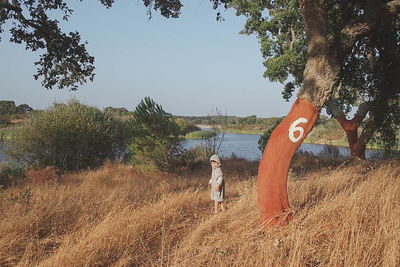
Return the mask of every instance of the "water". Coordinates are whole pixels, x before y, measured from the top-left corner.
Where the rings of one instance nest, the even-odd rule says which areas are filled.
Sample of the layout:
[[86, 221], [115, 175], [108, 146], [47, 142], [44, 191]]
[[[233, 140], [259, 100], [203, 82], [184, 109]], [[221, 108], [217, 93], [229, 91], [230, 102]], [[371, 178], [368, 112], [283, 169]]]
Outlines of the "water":
[[0, 162], [6, 161], [8, 157], [5, 153], [4, 150], [4, 141], [1, 141], [0, 139]]
[[[260, 160], [262, 155], [258, 147], [259, 135], [240, 134], [230, 133], [225, 133], [223, 142], [219, 151], [219, 155], [223, 157], [230, 157], [234, 153], [237, 157], [242, 158], [253, 161], [256, 160]], [[324, 145], [302, 143], [299, 150], [317, 155], [324, 150]], [[202, 140], [192, 140], [189, 139], [182, 141], [184, 148], [189, 149], [201, 144], [205, 142]], [[342, 147], [336, 146], [342, 156], [348, 157], [350, 153], [348, 147]], [[376, 152], [373, 150], [366, 150], [366, 157], [369, 158], [373, 156]]]
[[[225, 157], [230, 157], [234, 153], [237, 157], [242, 158], [253, 161], [261, 159], [261, 152], [258, 148], [258, 143], [259, 135], [238, 134], [232, 133], [225, 133], [224, 138], [219, 153], [220, 156]], [[317, 156], [324, 148], [324, 145], [302, 143], [299, 149], [305, 152], [310, 152]], [[187, 149], [192, 148], [203, 143], [203, 140], [191, 140], [190, 139], [182, 141], [183, 146]], [[0, 162], [8, 160], [7, 156], [4, 152], [4, 141], [0, 141]], [[349, 149], [346, 147], [338, 147], [337, 148], [342, 156], [347, 157], [349, 156]], [[377, 152], [373, 150], [366, 150], [366, 158], [370, 158]]]

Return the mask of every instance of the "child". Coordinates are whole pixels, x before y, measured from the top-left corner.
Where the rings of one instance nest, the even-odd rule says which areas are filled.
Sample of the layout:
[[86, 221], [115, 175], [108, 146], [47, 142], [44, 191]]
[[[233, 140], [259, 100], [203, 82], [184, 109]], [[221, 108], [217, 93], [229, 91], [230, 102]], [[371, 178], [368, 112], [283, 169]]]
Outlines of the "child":
[[210, 159], [210, 163], [212, 168], [212, 171], [211, 178], [208, 185], [211, 187], [211, 198], [214, 202], [214, 209], [211, 213], [217, 213], [221, 208], [221, 211], [225, 211], [223, 204], [224, 199], [225, 195], [225, 188], [222, 170], [221, 170], [220, 166], [221, 164], [218, 155], [214, 154], [215, 155], [212, 155]]

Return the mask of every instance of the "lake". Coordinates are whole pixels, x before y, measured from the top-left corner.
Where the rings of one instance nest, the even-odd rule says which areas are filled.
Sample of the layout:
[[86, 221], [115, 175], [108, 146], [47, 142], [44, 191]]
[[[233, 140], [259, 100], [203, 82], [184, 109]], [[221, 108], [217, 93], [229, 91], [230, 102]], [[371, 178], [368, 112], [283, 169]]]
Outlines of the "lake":
[[4, 151], [4, 146], [3, 142], [5, 142], [0, 140], [0, 162], [5, 161], [7, 158], [7, 156]]
[[[234, 153], [237, 157], [246, 159], [251, 161], [260, 160], [261, 158], [261, 152], [258, 148], [258, 143], [259, 135], [240, 134], [232, 133], [225, 133], [224, 138], [219, 153], [220, 156], [225, 157], [230, 157]], [[310, 152], [317, 156], [324, 148], [324, 145], [302, 143], [299, 149], [305, 152]], [[187, 149], [192, 148], [203, 143], [203, 140], [194, 140], [189, 139], [182, 141], [183, 146]], [[0, 141], [0, 162], [7, 160], [7, 156], [4, 152], [4, 141]], [[346, 157], [349, 156], [349, 151], [348, 147], [338, 147], [340, 154]], [[378, 152], [374, 150], [366, 150], [366, 157], [369, 158]]]
[[[224, 138], [219, 153], [220, 156], [225, 157], [230, 157], [234, 153], [237, 157], [242, 158], [253, 161], [261, 159], [261, 152], [258, 147], [259, 135], [240, 134], [232, 133], [225, 133]], [[302, 143], [298, 150], [306, 152], [310, 152], [315, 155], [318, 155], [324, 149], [324, 145], [312, 144], [306, 143]], [[203, 140], [192, 140], [188, 139], [181, 142], [186, 149], [192, 148], [203, 143]], [[342, 156], [348, 157], [350, 152], [348, 147], [344, 147], [336, 146]], [[378, 152], [371, 150], [366, 150], [366, 157], [369, 158]]]

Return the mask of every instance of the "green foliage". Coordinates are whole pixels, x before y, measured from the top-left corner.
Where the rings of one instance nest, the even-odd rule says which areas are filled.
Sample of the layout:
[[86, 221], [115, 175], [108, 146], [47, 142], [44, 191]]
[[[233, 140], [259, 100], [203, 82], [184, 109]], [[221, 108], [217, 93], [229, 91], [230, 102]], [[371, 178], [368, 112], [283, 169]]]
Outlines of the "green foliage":
[[24, 171], [22, 166], [20, 165], [13, 164], [7, 163], [2, 162], [1, 164], [0, 162], [0, 190], [2, 186], [3, 187], [7, 187], [13, 185], [19, 181], [17, 180], [20, 180], [24, 178]]
[[187, 166], [191, 168], [195, 167], [199, 162], [208, 162], [211, 154], [212, 156], [212, 151], [210, 147], [205, 144], [200, 144], [187, 150], [185, 154], [184, 160], [185, 166]]
[[16, 114], [17, 112], [17, 108], [14, 101], [11, 101], [3, 100], [1, 101], [0, 102], [0, 115], [9, 115]]
[[303, 21], [297, 0], [263, 1], [251, 1], [233, 0], [232, 6], [236, 9], [238, 15], [243, 15], [248, 18], [242, 31], [243, 34], [256, 34], [260, 40], [262, 56], [265, 58], [264, 65], [266, 69], [263, 76], [273, 81], [277, 81], [281, 83], [286, 83], [284, 93], [283, 91], [284, 98], [288, 100], [290, 98], [295, 87], [299, 87], [302, 83], [304, 70], [307, 57], [307, 52], [305, 44], [306, 39]]
[[215, 136], [216, 134], [215, 132], [211, 131], [204, 131], [200, 130], [200, 131], [191, 132], [187, 134], [186, 133], [186, 138], [188, 139], [205, 140], [209, 139]]
[[[400, 43], [400, 19], [397, 6], [397, 14], [383, 22], [377, 27], [371, 28], [367, 35], [359, 35], [355, 32], [349, 33], [354, 39], [349, 50], [343, 51], [346, 55], [341, 65], [340, 76], [334, 92], [335, 102], [340, 113], [333, 116], [345, 116], [365, 102], [369, 103], [369, 117], [373, 119], [373, 123], [364, 123], [364, 137], [367, 143], [376, 131], [382, 144], [386, 147], [396, 146], [396, 140], [400, 115], [400, 80], [399, 76], [400, 54], [399, 41]], [[247, 20], [242, 33], [247, 34], [255, 34], [260, 39], [261, 51], [266, 69], [263, 76], [273, 81], [277, 81], [284, 84], [283, 98], [287, 100], [292, 96], [294, 91], [302, 85], [304, 71], [308, 57], [307, 52], [307, 43], [316, 29], [309, 29], [310, 32], [306, 33], [303, 19], [308, 14], [303, 14], [297, 0], [257, 1], [232, 0], [232, 6], [237, 9], [237, 14], [246, 16]], [[377, 21], [378, 14], [385, 14], [385, 4], [389, 1], [323, 1], [329, 27], [338, 46], [344, 41], [343, 30], [354, 25], [355, 21]], [[309, 9], [312, 2], [301, 2]]]
[[252, 115], [252, 116], [245, 117], [243, 118], [239, 118], [238, 122], [243, 125], [245, 124], [249, 125], [254, 124], [256, 124], [257, 120], [257, 119], [256, 115]]
[[19, 115], [31, 112], [33, 110], [30, 106], [26, 104], [22, 104], [18, 106], [16, 106], [14, 101], [2, 100], [0, 102], [0, 127], [4, 127], [10, 125], [13, 118], [17, 118], [18, 116]]
[[0, 128], [8, 126], [11, 122], [11, 116], [7, 114], [1, 114], [0, 117]]
[[19, 114], [29, 113], [33, 111], [33, 107], [32, 109], [29, 105], [25, 104], [20, 104], [22, 105], [18, 105], [16, 108], [16, 113]]
[[[272, 127], [276, 124], [277, 121], [281, 121], [283, 117], [258, 118], [254, 115], [246, 117], [228, 116], [223, 116], [224, 130], [222, 131], [232, 133], [255, 134], [259, 134]], [[206, 125], [210, 126], [213, 122], [218, 120], [216, 116], [188, 116], [184, 117], [180, 117], [177, 119], [184, 119], [190, 123]]]
[[27, 50], [35, 51], [42, 49], [46, 52], [41, 55], [39, 61], [35, 62], [38, 72], [34, 75], [35, 79], [43, 77], [42, 85], [49, 90], [57, 84], [59, 89], [66, 88], [76, 90], [79, 85], [85, 83], [87, 78], [93, 81], [94, 73], [94, 58], [89, 55], [85, 47], [85, 43], [81, 43], [81, 38], [78, 32], [63, 33], [59, 27], [57, 19], [52, 19], [56, 13], [55, 11], [59, 11], [62, 16], [62, 20], [66, 21], [73, 12], [63, 0], [55, 1], [0, 1], [0, 26], [7, 22], [12, 26], [10, 30], [11, 37], [9, 41], [18, 44], [25, 43]]
[[198, 131], [202, 130], [193, 123], [183, 118], [177, 117], [179, 118], [175, 118], [175, 121], [178, 126], [180, 135], [182, 135], [184, 136], [192, 132]]
[[332, 120], [328, 117], [320, 114], [319, 115], [317, 118], [315, 125], [316, 126], [320, 125], [324, 125], [330, 122]]
[[16, 107], [14, 101], [0, 101], [0, 127], [4, 127], [9, 125], [10, 123], [11, 125], [11, 116], [16, 113]]
[[400, 121], [400, 42], [400, 15], [398, 19], [392, 23], [386, 23], [377, 33], [372, 40], [372, 45], [375, 49], [375, 60], [371, 72], [371, 79], [373, 82], [368, 84], [368, 95], [372, 95], [374, 100], [370, 104], [370, 109], [377, 132], [375, 140], [383, 148], [388, 149], [397, 148], [399, 143]]
[[263, 153], [270, 137], [274, 129], [280, 124], [281, 120], [277, 121], [276, 120], [275, 124], [266, 131], [261, 135], [258, 141], [258, 147], [262, 153]]
[[176, 162], [181, 153], [179, 142], [179, 128], [172, 116], [173, 115], [163, 110], [162, 106], [156, 103], [151, 98], [146, 97], [138, 104], [134, 112], [133, 118], [129, 122], [132, 133], [132, 139], [129, 145], [129, 149], [131, 154], [131, 160], [132, 164], [137, 165], [148, 166], [149, 169], [153, 169], [152, 167], [162, 170], [168, 170], [173, 169]]
[[104, 107], [104, 112], [107, 112], [117, 116], [127, 116], [129, 113], [129, 111], [125, 108], [124, 107], [120, 108], [115, 108], [110, 106], [105, 108]]
[[324, 145], [323, 149], [318, 155], [319, 157], [330, 158], [337, 158], [335, 159], [341, 158], [343, 157], [338, 147], [330, 145]]
[[43, 112], [33, 114], [29, 120], [15, 130], [11, 139], [11, 148], [7, 152], [10, 156], [40, 168], [48, 166], [54, 166], [59, 169], [65, 171], [83, 169], [89, 167], [96, 167], [102, 164], [108, 159], [114, 159], [120, 156], [124, 149], [121, 125], [113, 119], [111, 115], [101, 112], [98, 108], [86, 106], [72, 99], [68, 104], [61, 104], [57, 103]]

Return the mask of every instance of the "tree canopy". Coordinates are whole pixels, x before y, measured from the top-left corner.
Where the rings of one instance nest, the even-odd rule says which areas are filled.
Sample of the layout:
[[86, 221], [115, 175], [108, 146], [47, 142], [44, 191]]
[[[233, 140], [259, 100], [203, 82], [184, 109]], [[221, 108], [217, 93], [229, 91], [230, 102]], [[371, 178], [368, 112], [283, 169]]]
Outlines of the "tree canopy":
[[[268, 1], [262, 0], [256, 1], [234, 0], [232, 4], [237, 10], [237, 15], [245, 15], [247, 19], [242, 34], [255, 34], [260, 40], [262, 55], [265, 59], [264, 64], [266, 68], [263, 76], [273, 81], [277, 81], [285, 84], [283, 95], [284, 99], [290, 99], [295, 89], [300, 87], [304, 79], [304, 71], [308, 57], [307, 48], [311, 38], [306, 33], [304, 13], [298, 3], [303, 3], [303, 6], [311, 5], [304, 1], [290, 0]], [[343, 79], [353, 78], [362, 71], [365, 75], [365, 65], [358, 69], [357, 73], [352, 72], [351, 67], [355, 67], [356, 63], [360, 63], [360, 58], [367, 48], [371, 51], [371, 47], [366, 48], [367, 37], [376, 36], [378, 27], [385, 21], [386, 17], [395, 16], [395, 22], [388, 21], [399, 32], [399, 19], [397, 14], [399, 10], [399, 1], [347, 1], [347, 5], [344, 1], [336, 1], [314, 1], [323, 3], [322, 8], [328, 12], [325, 24], [327, 33], [331, 34], [330, 38], [336, 41], [342, 53], [352, 53], [348, 57], [341, 74]], [[321, 13], [321, 18], [325, 17]], [[385, 38], [390, 37], [386, 34]]]
[[[378, 130], [381, 136], [394, 136], [396, 116], [390, 115], [399, 108], [394, 106], [399, 96], [400, 87], [395, 74], [400, 55], [398, 49], [399, 45], [399, 18], [398, 14], [399, 6], [398, 1], [314, 1], [321, 3], [319, 19], [324, 20], [319, 25], [310, 20], [311, 29], [306, 33], [307, 19], [312, 20], [303, 11], [313, 5], [307, 1], [288, 0], [274, 1], [252, 1], [234, 0], [233, 5], [237, 10], [237, 14], [246, 16], [247, 20], [242, 33], [247, 34], [256, 34], [260, 41], [262, 55], [265, 59], [264, 64], [266, 68], [263, 76], [273, 81], [284, 83], [283, 97], [287, 100], [291, 97], [295, 89], [302, 87], [307, 61], [317, 53], [321, 54], [330, 45], [334, 46], [327, 53], [327, 61], [330, 66], [337, 65], [334, 78], [334, 82], [328, 90], [333, 91], [333, 97], [327, 104], [328, 112], [332, 114], [337, 118], [345, 120], [347, 114], [356, 106], [360, 107], [355, 118], [359, 124], [369, 111], [372, 118], [360, 136], [360, 140], [367, 141], [371, 139], [374, 132]], [[311, 55], [309, 47], [311, 40], [321, 30], [326, 32], [328, 39], [319, 44]], [[344, 58], [339, 62], [335, 63], [335, 56]], [[384, 85], [388, 80], [392, 81], [390, 87]], [[387, 141], [396, 139], [384, 137]], [[371, 68], [373, 60], [375, 68]], [[322, 68], [321, 63], [316, 68]], [[324, 39], [320, 37], [319, 42]]]

